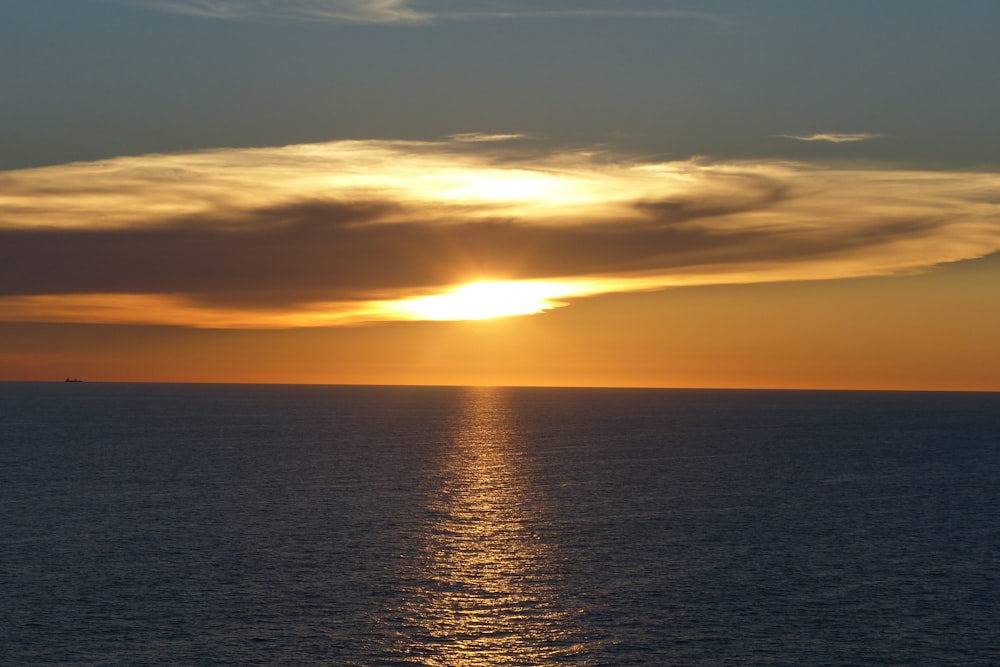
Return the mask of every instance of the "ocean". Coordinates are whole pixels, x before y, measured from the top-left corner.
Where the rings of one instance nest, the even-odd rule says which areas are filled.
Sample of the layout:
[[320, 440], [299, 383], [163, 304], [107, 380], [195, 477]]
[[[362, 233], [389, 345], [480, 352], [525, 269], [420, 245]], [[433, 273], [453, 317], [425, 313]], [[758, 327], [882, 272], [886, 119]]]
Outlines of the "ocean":
[[1000, 394], [596, 389], [0, 383], [0, 665], [432, 665], [464, 667], [495, 665], [999, 665], [1000, 661]]

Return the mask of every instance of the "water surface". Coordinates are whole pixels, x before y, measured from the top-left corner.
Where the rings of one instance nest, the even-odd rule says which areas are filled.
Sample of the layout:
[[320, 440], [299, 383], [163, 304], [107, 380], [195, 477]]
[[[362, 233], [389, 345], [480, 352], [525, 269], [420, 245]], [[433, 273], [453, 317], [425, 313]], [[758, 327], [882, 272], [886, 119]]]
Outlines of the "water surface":
[[248, 386], [0, 383], [0, 662], [15, 665], [778, 665], [1000, 665], [1000, 436], [1000, 394]]

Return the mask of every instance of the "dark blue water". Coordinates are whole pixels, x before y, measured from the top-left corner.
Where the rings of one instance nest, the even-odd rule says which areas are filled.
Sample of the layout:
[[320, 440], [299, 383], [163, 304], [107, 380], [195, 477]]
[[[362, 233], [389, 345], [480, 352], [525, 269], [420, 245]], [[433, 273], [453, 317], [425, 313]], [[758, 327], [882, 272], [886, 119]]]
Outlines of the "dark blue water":
[[223, 386], [0, 383], [0, 665], [1000, 665], [1000, 394]]

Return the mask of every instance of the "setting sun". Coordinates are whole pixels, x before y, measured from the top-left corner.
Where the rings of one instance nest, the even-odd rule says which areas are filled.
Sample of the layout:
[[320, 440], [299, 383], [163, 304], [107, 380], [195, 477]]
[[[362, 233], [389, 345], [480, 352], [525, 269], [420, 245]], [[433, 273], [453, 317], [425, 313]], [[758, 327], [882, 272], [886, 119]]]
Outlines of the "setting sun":
[[519, 170], [484, 170], [474, 171], [456, 178], [456, 184], [450, 189], [445, 189], [444, 196], [464, 200], [482, 200], [493, 201], [528, 200], [545, 195], [551, 190], [563, 185], [558, 177]]
[[485, 281], [462, 285], [447, 293], [413, 298], [396, 304], [400, 311], [420, 320], [474, 320], [533, 314], [565, 305], [553, 299], [568, 296], [576, 291], [571, 286], [562, 283], [527, 281]]

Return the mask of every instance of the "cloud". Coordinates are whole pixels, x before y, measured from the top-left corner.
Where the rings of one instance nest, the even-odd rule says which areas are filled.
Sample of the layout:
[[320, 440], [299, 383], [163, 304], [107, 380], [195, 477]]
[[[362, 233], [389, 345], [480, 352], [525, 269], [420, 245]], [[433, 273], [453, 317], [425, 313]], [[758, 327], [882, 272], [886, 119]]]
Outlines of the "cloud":
[[526, 138], [524, 134], [491, 134], [474, 132], [472, 133], [461, 133], [453, 134], [448, 137], [451, 141], [473, 143], [507, 141]]
[[793, 135], [785, 134], [777, 135], [778, 137], [810, 142], [847, 143], [865, 141], [879, 138], [884, 135], [873, 133], [817, 133], [810, 135]]
[[491, 10], [468, 8], [468, 4], [454, 3], [454, 7], [462, 9], [443, 9], [433, 15], [438, 18], [444, 20], [532, 19], [606, 18], [663, 20], [668, 19], [718, 21], [717, 17], [708, 13], [682, 10], [658, 9], [631, 9], [620, 5], [606, 9], [584, 8], [553, 9], [549, 10], [544, 9], [520, 7], [513, 3], [508, 3], [505, 8], [503, 2], [498, 5], [503, 8]]
[[263, 328], [336, 325], [421, 318], [408, 304], [475, 280], [541, 281], [559, 288], [547, 295], [564, 303], [596, 294], [708, 284], [827, 279], [906, 273], [1000, 251], [1000, 175], [988, 172], [937, 172], [770, 161], [709, 162], [697, 160], [657, 163], [578, 152], [512, 154], [494, 141], [470, 141], [464, 136], [441, 142], [348, 141], [253, 149], [224, 149], [182, 154], [137, 156], [0, 173], [0, 321], [122, 322], [181, 326]]
[[432, 19], [431, 15], [413, 9], [409, 0], [118, 0], [119, 2], [147, 9], [198, 17], [231, 20], [273, 20], [318, 21], [360, 23], [423, 23]]
[[116, 0], [120, 3], [158, 11], [207, 18], [230, 20], [278, 20], [381, 24], [422, 24], [437, 21], [458, 21], [504, 19], [582, 18], [686, 19], [691, 20], [715, 20], [713, 16], [700, 12], [663, 9], [633, 9], [609, 2], [606, 9], [580, 7], [576, 8], [548, 9], [539, 8], [537, 2], [532, 5], [513, 2], [495, 2], [483, 7], [466, 1], [448, 0], [433, 2], [417, 0]]

